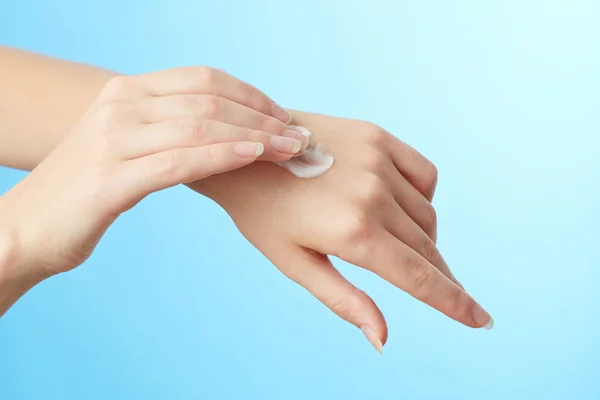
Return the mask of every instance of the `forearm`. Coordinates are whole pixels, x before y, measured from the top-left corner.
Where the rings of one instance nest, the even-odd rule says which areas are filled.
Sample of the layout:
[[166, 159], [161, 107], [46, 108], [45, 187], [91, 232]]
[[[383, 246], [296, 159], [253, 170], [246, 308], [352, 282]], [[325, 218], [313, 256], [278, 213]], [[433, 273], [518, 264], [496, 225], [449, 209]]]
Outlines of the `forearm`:
[[94, 67], [65, 61], [0, 46], [0, 165], [27, 170], [33, 169], [64, 137], [93, 101], [105, 84], [116, 73]]

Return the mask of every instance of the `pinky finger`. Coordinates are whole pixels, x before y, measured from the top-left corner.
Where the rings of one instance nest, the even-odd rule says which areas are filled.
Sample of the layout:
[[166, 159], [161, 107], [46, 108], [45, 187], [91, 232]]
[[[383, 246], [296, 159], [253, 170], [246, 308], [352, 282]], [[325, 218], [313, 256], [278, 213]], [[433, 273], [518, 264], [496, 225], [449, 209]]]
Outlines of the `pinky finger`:
[[129, 190], [134, 190], [133, 196], [140, 199], [154, 192], [180, 184], [193, 182], [210, 176], [243, 167], [255, 161], [264, 151], [263, 143], [247, 142], [226, 142], [197, 147], [179, 148], [161, 152], [126, 162], [126, 173]]

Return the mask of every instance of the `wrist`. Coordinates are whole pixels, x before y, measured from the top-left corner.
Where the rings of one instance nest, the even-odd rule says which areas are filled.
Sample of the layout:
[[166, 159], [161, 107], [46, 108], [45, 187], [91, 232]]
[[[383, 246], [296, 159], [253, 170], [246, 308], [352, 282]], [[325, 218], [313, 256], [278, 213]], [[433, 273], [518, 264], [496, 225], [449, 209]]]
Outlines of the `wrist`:
[[32, 269], [26, 267], [22, 254], [20, 243], [16, 232], [4, 226], [0, 226], [0, 317], [22, 296], [33, 287], [46, 278], [41, 273], [37, 273]]

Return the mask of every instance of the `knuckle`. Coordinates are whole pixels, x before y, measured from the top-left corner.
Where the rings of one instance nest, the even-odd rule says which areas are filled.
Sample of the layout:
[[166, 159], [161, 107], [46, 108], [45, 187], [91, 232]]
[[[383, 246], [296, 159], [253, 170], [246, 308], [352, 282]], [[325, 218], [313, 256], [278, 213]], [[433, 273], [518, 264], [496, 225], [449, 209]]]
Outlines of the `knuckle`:
[[327, 300], [329, 308], [337, 315], [341, 318], [345, 320], [349, 320], [351, 315], [351, 311], [352, 307], [348, 303], [346, 300]]
[[367, 297], [365, 293], [358, 289], [355, 289], [352, 294], [348, 295], [343, 299], [337, 299], [329, 298], [325, 300], [325, 304], [337, 315], [341, 318], [347, 321], [354, 321], [363, 307], [365, 297]]
[[157, 166], [157, 173], [162, 176], [169, 179], [175, 179], [183, 174], [183, 170], [181, 160], [177, 152], [170, 152], [162, 156]]
[[424, 243], [422, 249], [423, 255], [430, 263], [435, 264], [439, 258], [439, 252], [435, 244], [431, 239], [427, 238]]
[[337, 236], [343, 245], [351, 245], [355, 251], [361, 254], [366, 254], [370, 251], [372, 243], [372, 239], [374, 232], [373, 228], [369, 222], [368, 216], [363, 212], [355, 212], [355, 213], [347, 215], [343, 223], [339, 224], [337, 228]]
[[450, 296], [449, 303], [448, 301], [449, 313], [454, 317], [462, 320], [469, 319], [472, 314], [471, 310], [473, 306], [473, 301], [467, 293], [462, 290], [455, 290]]
[[191, 117], [183, 122], [181, 132], [184, 141], [188, 142], [192, 142], [201, 141], [205, 139], [207, 121], [203, 119], [198, 117]]
[[201, 110], [201, 114], [208, 118], [216, 118], [221, 115], [223, 108], [223, 102], [220, 97], [214, 96], [204, 96], [201, 102], [200, 108]]
[[198, 84], [201, 89], [209, 89], [213, 87], [216, 81], [217, 74], [217, 70], [213, 68], [205, 66], [201, 66], [196, 68], [196, 72], [198, 81]]
[[370, 206], [375, 206], [383, 204], [386, 198], [386, 192], [385, 185], [381, 178], [377, 174], [372, 174], [362, 182], [360, 191], [359, 192], [359, 196], [362, 202]]
[[438, 219], [436, 210], [430, 203], [426, 203], [423, 208], [422, 219], [422, 227], [426, 234], [431, 237], [436, 232], [437, 228]]
[[131, 90], [134, 83], [132, 78], [126, 76], [120, 75], [112, 78], [106, 83], [102, 92], [105, 97], [112, 98], [119, 98], [125, 93]]
[[422, 299], [428, 297], [432, 289], [430, 284], [433, 272], [432, 269], [426, 261], [419, 257], [411, 257], [406, 264], [409, 281], [409, 285], [417, 298]]
[[364, 122], [363, 134], [364, 138], [367, 143], [374, 147], [378, 147], [379, 148], [384, 146], [387, 139], [387, 133], [384, 129], [377, 125], [370, 122]]
[[429, 189], [432, 190], [437, 186], [438, 179], [439, 175], [439, 173], [438, 169], [432, 162], [428, 161], [426, 165], [427, 165], [424, 172], [425, 176], [425, 182], [426, 182]]

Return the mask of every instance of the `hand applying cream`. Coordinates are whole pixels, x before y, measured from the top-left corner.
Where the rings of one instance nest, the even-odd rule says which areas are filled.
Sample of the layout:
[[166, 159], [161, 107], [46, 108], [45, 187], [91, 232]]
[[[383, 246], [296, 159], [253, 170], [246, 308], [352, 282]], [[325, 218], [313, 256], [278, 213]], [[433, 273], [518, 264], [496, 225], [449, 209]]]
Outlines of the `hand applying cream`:
[[299, 131], [309, 139], [309, 144], [305, 150], [298, 156], [284, 162], [277, 162], [275, 163], [287, 169], [298, 178], [311, 178], [319, 176], [323, 174], [333, 166], [334, 162], [334, 157], [325, 151], [323, 147], [320, 143], [314, 143], [310, 142], [312, 134], [308, 129], [298, 126], [290, 126]]

